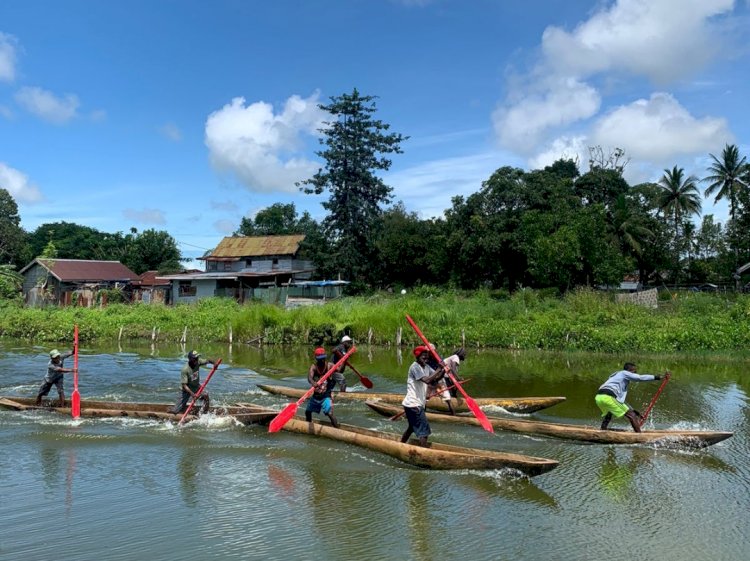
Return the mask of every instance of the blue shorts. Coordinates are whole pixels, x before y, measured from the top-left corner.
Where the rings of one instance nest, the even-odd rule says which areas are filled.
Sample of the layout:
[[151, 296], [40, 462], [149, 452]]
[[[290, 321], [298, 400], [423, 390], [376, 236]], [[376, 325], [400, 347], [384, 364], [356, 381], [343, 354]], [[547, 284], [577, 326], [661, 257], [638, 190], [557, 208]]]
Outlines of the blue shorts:
[[425, 437], [431, 434], [430, 426], [426, 416], [424, 407], [408, 407], [404, 406], [404, 410], [410, 427], [413, 429], [414, 433], [417, 437]]
[[327, 396], [320, 398], [316, 397], [313, 395], [308, 401], [306, 412], [314, 413], [318, 413], [322, 412], [327, 415], [331, 413], [332, 407], [332, 402], [331, 397]]

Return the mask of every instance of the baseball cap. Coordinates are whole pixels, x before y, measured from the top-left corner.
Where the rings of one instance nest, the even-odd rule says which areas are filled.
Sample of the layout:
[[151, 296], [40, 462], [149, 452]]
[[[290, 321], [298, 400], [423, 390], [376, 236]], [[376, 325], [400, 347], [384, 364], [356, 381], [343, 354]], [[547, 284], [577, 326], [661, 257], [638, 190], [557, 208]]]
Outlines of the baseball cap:
[[351, 342], [352, 340], [352, 338], [346, 335], [342, 337], [341, 341], [342, 343], [347, 342]]
[[49, 352], [50, 358], [55, 358], [61, 356], [61, 353], [56, 348]]
[[195, 350], [192, 350], [188, 353], [187, 358], [190, 359], [195, 359], [200, 357], [201, 356], [199, 352]]
[[325, 348], [320, 347], [315, 349], [314, 354], [315, 358], [318, 359], [324, 359], [327, 357]]
[[425, 353], [429, 353], [429, 348], [423, 345], [419, 345], [421, 346], [418, 346], [413, 349], [413, 353], [415, 357], [419, 357], [421, 354]]

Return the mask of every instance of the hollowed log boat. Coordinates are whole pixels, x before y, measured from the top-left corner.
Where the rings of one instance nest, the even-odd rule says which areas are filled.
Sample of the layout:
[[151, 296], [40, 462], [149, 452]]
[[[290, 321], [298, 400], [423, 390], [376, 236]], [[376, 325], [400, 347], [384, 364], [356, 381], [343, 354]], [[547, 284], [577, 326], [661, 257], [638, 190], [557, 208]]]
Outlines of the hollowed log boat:
[[[183, 414], [173, 414], [168, 411], [174, 404], [123, 402], [81, 400], [80, 417], [96, 418], [113, 417], [127, 417], [141, 419], [168, 420], [175, 422], [179, 422]], [[71, 416], [71, 408], [69, 399], [60, 407], [57, 400], [50, 401], [44, 400], [41, 406], [35, 406], [35, 398], [29, 398], [10, 396], [0, 397], [0, 408], [22, 411], [36, 410], [49, 411]], [[230, 416], [244, 424], [251, 424], [272, 419], [275, 413], [269, 412], [249, 411], [239, 407], [227, 407], [215, 406], [208, 409], [207, 413], [219, 416]], [[194, 406], [189, 415], [185, 418], [185, 422], [195, 420], [200, 416], [199, 409], [200, 402]]]
[[[485, 406], [494, 406], [501, 407], [512, 413], [531, 413], [565, 401], [566, 397], [531, 397], [505, 398], [501, 397], [483, 398], [474, 398], [480, 407]], [[400, 405], [404, 398], [404, 395], [390, 393], [356, 392], [334, 392], [334, 400], [358, 400], [363, 401], [376, 399], [388, 404]], [[259, 388], [269, 393], [299, 399], [307, 390], [284, 386], [261, 384], [257, 384]], [[449, 411], [445, 401], [438, 397], [433, 397], [427, 401], [427, 408], [439, 411]], [[453, 398], [451, 402], [455, 412], [468, 412], [469, 408], [463, 398]]]
[[[580, 425], [552, 423], [528, 420], [521, 420], [496, 417], [487, 417], [494, 428], [510, 431], [597, 443], [612, 444], [628, 444], [651, 443], [666, 446], [701, 448], [720, 442], [733, 436], [733, 432], [698, 431], [690, 430], [644, 430], [639, 433], [633, 431], [607, 430]], [[426, 412], [429, 421], [480, 425], [479, 421], [472, 416], [454, 415]], [[403, 412], [403, 408], [376, 401], [365, 401], [366, 405], [381, 415], [390, 416]]]
[[[400, 435], [341, 423], [337, 429], [329, 424], [318, 421], [308, 422], [298, 417], [294, 417], [283, 426], [283, 430], [298, 433], [319, 436], [352, 444], [388, 455], [415, 466], [432, 469], [512, 469], [528, 476], [536, 476], [547, 472], [557, 467], [558, 462], [554, 460], [498, 451], [455, 446], [429, 441], [426, 447], [421, 447], [414, 438], [408, 443], [400, 443]], [[267, 411], [269, 410], [249, 403], [237, 404], [251, 411]], [[260, 422], [266, 424], [265, 420]]]

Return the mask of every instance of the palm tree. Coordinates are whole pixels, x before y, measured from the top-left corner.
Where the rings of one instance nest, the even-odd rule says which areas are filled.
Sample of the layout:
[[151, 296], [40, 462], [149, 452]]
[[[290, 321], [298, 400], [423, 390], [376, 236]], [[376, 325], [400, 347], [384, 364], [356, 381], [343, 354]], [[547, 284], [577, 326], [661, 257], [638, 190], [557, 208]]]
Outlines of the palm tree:
[[737, 195], [740, 189], [747, 186], [743, 178], [746, 173], [746, 157], [740, 158], [738, 146], [727, 144], [723, 150], [721, 160], [712, 154], [710, 156], [714, 162], [707, 169], [711, 174], [702, 180], [710, 183], [703, 196], [708, 197], [718, 190], [714, 201], [715, 203], [724, 198], [728, 199], [730, 203], [730, 216], [734, 221], [737, 208]]
[[675, 243], [679, 240], [680, 229], [683, 219], [693, 214], [700, 215], [702, 206], [697, 185], [698, 180], [693, 174], [684, 179], [684, 169], [674, 166], [672, 171], [665, 169], [664, 174], [658, 183], [660, 190], [657, 202], [658, 208], [664, 212], [665, 216], [672, 216], [675, 232]]

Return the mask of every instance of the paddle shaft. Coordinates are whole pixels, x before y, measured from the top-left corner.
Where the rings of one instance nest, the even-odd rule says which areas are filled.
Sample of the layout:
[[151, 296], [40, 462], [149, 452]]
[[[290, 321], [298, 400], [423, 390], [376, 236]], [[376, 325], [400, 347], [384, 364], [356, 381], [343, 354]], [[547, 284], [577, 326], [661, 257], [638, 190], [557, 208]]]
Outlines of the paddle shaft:
[[365, 376], [360, 373], [351, 363], [347, 361], [347, 366], [358, 375], [363, 385], [369, 389], [373, 387], [373, 384], [371, 380]]
[[353, 353], [356, 352], [356, 347], [352, 346], [341, 359], [340, 359], [319, 379], [317, 383], [304, 393], [300, 399], [286, 406], [269, 424], [269, 432], [277, 432], [294, 416], [299, 406], [314, 393], [316, 387], [327, 380], [333, 373], [337, 371], [340, 366], [344, 364]]
[[74, 326], [74, 367], [73, 371], [74, 379], [74, 389], [71, 398], [71, 414], [74, 419], [80, 418], [80, 394], [78, 388], [78, 342], [79, 336], [77, 323]]
[[212, 369], [201, 386], [200, 386], [198, 391], [194, 394], [193, 399], [181, 418], [178, 424], [181, 425], [183, 424], [184, 420], [191, 410], [192, 408], [203, 392], [208, 383], [222, 361], [222, 359], [218, 359], [213, 365]]
[[490, 433], [494, 433], [494, 428], [478, 405], [465, 391], [453, 375], [449, 368], [446, 368], [437, 352], [432, 347], [427, 339], [416, 324], [411, 317], [407, 313], [406, 319], [419, 337], [424, 343], [428, 350], [436, 360], [445, 368], [445, 372], [451, 381], [461, 393], [467, 405], [470, 410], [480, 422], [483, 428]]
[[650, 412], [655, 404], [657, 400], [671, 376], [671, 375], [668, 371], [664, 376], [664, 377], [659, 387], [655, 393], [652, 399], [641, 417], [639, 425], [641, 428], [644, 424]]

